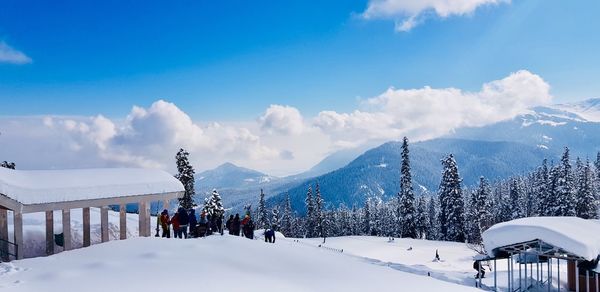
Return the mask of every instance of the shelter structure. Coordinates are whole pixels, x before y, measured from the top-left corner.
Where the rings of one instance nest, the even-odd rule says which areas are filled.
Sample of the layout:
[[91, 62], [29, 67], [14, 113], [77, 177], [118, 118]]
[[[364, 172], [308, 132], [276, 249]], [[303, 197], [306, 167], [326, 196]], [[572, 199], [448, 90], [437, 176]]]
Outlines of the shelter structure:
[[[34, 170], [28, 171], [0, 168], [0, 256], [5, 262], [11, 258], [21, 259], [24, 255], [23, 214], [38, 212], [46, 212], [46, 255], [54, 254], [54, 211], [62, 211], [62, 232], [64, 240], [64, 250], [72, 249], [72, 240], [70, 218], [70, 210], [81, 208], [83, 216], [83, 247], [91, 245], [90, 230], [90, 207], [100, 207], [101, 233], [101, 242], [109, 241], [108, 224], [108, 214], [109, 206], [119, 206], [120, 218], [120, 239], [126, 239], [126, 204], [137, 204], [139, 217], [139, 236], [147, 237], [151, 235], [150, 202], [162, 202], [164, 208], [168, 208], [169, 201], [182, 196], [184, 191], [183, 185], [170, 174], [161, 170], [149, 169], [121, 168], [62, 170]], [[9, 241], [8, 216], [11, 211], [13, 218], [13, 239]]]
[[[494, 225], [483, 233], [484, 246], [488, 257], [484, 260], [493, 260], [495, 265], [497, 260], [507, 260], [508, 270], [507, 282], [508, 291], [600, 291], [597, 266], [600, 253], [600, 223], [596, 220], [587, 220], [575, 217], [531, 217], [518, 219]], [[562, 284], [565, 279], [561, 279], [561, 260], [563, 268], [566, 260], [567, 266], [567, 286]], [[498, 291], [497, 274], [494, 268], [494, 291]]]

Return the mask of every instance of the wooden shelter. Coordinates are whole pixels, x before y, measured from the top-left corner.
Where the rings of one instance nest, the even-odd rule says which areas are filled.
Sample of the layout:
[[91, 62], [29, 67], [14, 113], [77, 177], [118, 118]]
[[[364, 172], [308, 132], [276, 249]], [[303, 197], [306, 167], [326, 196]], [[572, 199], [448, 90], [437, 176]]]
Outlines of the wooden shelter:
[[[485, 260], [494, 260], [494, 266], [497, 260], [506, 259], [508, 270], [507, 285], [508, 291], [584, 291], [591, 292], [600, 290], [597, 269], [600, 256], [600, 222], [596, 220], [587, 220], [575, 217], [532, 217], [518, 219], [494, 225], [483, 233], [484, 243], [488, 256]], [[567, 286], [563, 287], [564, 277], [561, 281], [561, 266], [566, 262], [567, 272]], [[492, 289], [498, 292], [497, 274], [494, 268], [494, 280]], [[481, 288], [481, 279], [478, 284]]]
[[[64, 240], [64, 250], [72, 250], [71, 217], [71, 210], [81, 208], [83, 216], [83, 247], [91, 245], [90, 228], [90, 207], [100, 207], [101, 233], [101, 242], [109, 241], [108, 222], [108, 214], [109, 206], [119, 206], [120, 216], [120, 239], [126, 239], [126, 204], [138, 204], [139, 224], [139, 236], [147, 237], [151, 235], [150, 216], [150, 202], [162, 202], [164, 208], [168, 208], [170, 200], [181, 197], [184, 191], [183, 185], [171, 175], [161, 170], [125, 168], [107, 169], [51, 170], [25, 171], [0, 168], [0, 255], [4, 261], [14, 258], [19, 259], [24, 257], [23, 214], [38, 212], [46, 212], [46, 255], [54, 254], [54, 211], [62, 211], [62, 232]], [[8, 217], [9, 211], [12, 211], [13, 221], [13, 240], [9, 240]]]

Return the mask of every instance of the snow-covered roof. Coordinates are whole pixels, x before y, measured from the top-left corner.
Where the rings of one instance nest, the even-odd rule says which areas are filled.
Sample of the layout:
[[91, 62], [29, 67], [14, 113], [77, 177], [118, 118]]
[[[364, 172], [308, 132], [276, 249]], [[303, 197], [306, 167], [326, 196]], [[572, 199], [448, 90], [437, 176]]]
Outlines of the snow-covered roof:
[[528, 217], [514, 220], [494, 225], [483, 233], [483, 239], [484, 245], [489, 254], [493, 253], [496, 249], [514, 244], [536, 240], [540, 240], [578, 256], [589, 260], [593, 260], [597, 258], [600, 253], [600, 223], [596, 220], [587, 220], [576, 217]]
[[0, 193], [24, 205], [63, 202], [94, 199], [113, 198], [142, 195], [180, 192], [184, 190], [182, 184], [170, 174], [162, 170], [150, 169], [120, 168], [90, 169], [56, 170], [12, 170], [0, 167]]

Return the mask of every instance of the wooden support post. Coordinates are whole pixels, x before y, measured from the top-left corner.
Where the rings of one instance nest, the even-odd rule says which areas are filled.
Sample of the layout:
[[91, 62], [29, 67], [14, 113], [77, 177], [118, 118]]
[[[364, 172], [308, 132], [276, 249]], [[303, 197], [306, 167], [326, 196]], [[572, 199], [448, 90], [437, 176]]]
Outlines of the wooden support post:
[[86, 207], [82, 209], [83, 225], [83, 246], [88, 248], [91, 244], [91, 240], [90, 219], [90, 208]]
[[138, 225], [139, 232], [139, 236], [142, 237], [147, 237], [146, 232], [147, 228], [146, 225], [149, 225], [144, 221], [146, 220], [146, 216], [145, 214], [147, 209], [146, 207], [147, 203], [145, 202], [140, 202], [138, 205], [139, 227]]
[[123, 240], [127, 238], [127, 228], [126, 221], [127, 223], [126, 216], [126, 206], [125, 204], [121, 204], [119, 208], [120, 216], [120, 239]]
[[8, 253], [8, 239], [9, 241], [8, 234], [8, 211], [5, 209], [0, 208], [0, 253], [2, 256], [1, 260], [3, 261], [7, 261], [9, 260]]
[[23, 224], [22, 213], [19, 211], [15, 211], [13, 212], [14, 218], [13, 217], [14, 233], [14, 242], [17, 246], [16, 250], [17, 258], [18, 259], [22, 259], [24, 255], [24, 251], [23, 228]]
[[53, 211], [46, 211], [45, 213], [46, 233], [46, 255], [50, 255], [54, 254], [54, 226]]
[[64, 252], [72, 249], [71, 225], [70, 218], [70, 210], [68, 209], [63, 209], [62, 212], [62, 219], [63, 233], [64, 243], [63, 248], [64, 246]]
[[150, 202], [146, 202], [144, 206], [145, 208], [144, 214], [145, 218], [145, 231], [146, 237], [150, 237], [152, 228], [151, 225], [151, 217]]
[[108, 222], [108, 206], [102, 206], [101, 208], [100, 206], [101, 216], [101, 242], [105, 242], [109, 241]]
[[169, 205], [169, 200], [163, 200], [163, 201], [162, 205], [163, 209], [169, 210], [170, 204]]

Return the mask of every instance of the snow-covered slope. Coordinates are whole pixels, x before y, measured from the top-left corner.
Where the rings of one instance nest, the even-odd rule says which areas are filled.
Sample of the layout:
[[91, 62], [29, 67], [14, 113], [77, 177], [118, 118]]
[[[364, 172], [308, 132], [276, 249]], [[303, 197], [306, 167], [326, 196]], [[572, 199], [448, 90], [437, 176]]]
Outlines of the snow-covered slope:
[[260, 241], [225, 235], [198, 239], [181, 240], [156, 238], [137, 238], [124, 241], [114, 241], [85, 248], [62, 253], [49, 257], [22, 260], [0, 265], [0, 290], [5, 291], [125, 291], [185, 291], [190, 290], [217, 291], [388, 291], [400, 285], [407, 291], [478, 291], [472, 288], [437, 280], [431, 277], [416, 275], [373, 264], [368, 261], [289, 240], [278, 240], [274, 245]]
[[591, 98], [593, 99], [588, 99], [580, 102], [563, 104], [559, 104], [554, 106], [556, 108], [575, 113], [583, 118], [588, 121], [595, 122], [600, 122], [600, 98]]

